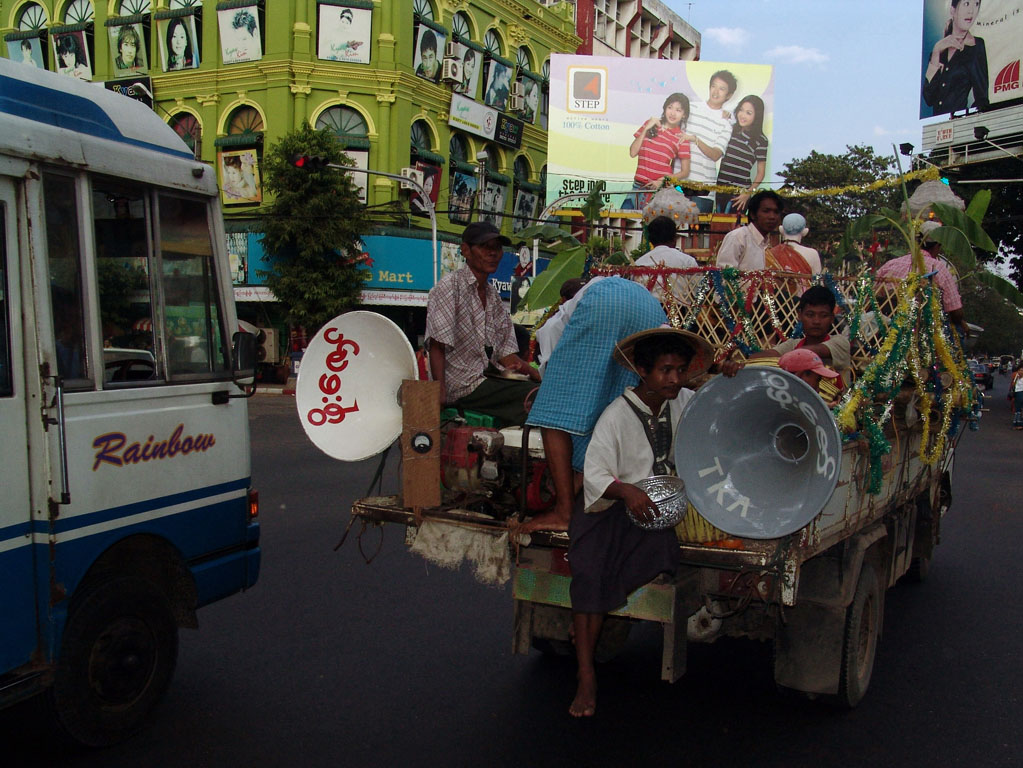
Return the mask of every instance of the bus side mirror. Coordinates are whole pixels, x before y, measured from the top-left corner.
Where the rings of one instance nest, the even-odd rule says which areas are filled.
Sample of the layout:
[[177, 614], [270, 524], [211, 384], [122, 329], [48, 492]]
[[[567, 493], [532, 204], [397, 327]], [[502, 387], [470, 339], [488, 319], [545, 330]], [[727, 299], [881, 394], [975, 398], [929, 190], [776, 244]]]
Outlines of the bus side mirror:
[[235, 332], [232, 338], [233, 344], [233, 359], [234, 363], [233, 378], [236, 383], [247, 385], [254, 383], [257, 348], [257, 339], [255, 335], [244, 331]]

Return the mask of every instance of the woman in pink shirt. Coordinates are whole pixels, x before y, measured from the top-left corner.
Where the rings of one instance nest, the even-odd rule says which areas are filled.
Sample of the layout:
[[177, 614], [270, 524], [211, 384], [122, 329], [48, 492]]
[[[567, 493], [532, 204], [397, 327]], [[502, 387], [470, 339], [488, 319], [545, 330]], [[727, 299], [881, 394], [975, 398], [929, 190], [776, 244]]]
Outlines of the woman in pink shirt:
[[[690, 143], [683, 138], [690, 110], [689, 98], [683, 93], [673, 93], [666, 98], [663, 104], [661, 116], [648, 119], [636, 132], [630, 148], [630, 157], [638, 157], [633, 189], [653, 189], [664, 177], [674, 175], [673, 166], [676, 158], [681, 162], [677, 176], [684, 179], [689, 175], [690, 163]], [[622, 208], [642, 207], [651, 195], [647, 194], [630, 195]]]

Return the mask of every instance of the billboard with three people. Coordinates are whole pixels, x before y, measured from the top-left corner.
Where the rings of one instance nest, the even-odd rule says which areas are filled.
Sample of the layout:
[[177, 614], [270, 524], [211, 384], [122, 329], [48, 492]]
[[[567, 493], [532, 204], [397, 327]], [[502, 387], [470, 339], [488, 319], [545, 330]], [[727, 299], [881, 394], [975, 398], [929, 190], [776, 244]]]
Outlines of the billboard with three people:
[[[586, 193], [600, 180], [606, 181], [607, 201], [614, 208], [641, 209], [666, 177], [697, 183], [685, 190], [705, 211], [743, 211], [751, 190], [770, 178], [770, 146], [774, 113], [774, 69], [769, 65], [566, 55], [551, 55], [547, 201], [572, 193]], [[706, 184], [733, 187], [737, 191], [716, 193], [706, 189]], [[580, 200], [565, 203], [578, 208]]]

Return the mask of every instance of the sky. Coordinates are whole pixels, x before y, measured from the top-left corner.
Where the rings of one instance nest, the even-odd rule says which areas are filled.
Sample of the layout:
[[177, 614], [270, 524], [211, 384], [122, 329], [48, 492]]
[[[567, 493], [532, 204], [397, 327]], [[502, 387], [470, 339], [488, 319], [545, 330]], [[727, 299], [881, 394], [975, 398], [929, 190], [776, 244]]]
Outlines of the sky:
[[876, 152], [891, 155], [893, 143], [911, 142], [919, 151], [923, 122], [918, 118], [923, 0], [700, 0], [691, 2], [665, 0], [666, 4], [702, 34], [701, 61], [731, 61], [773, 65], [775, 69], [775, 113], [769, 181], [780, 182], [774, 172], [793, 159], [806, 157], [812, 150], [830, 154], [844, 154], [847, 145], [864, 144], [872, 146]]

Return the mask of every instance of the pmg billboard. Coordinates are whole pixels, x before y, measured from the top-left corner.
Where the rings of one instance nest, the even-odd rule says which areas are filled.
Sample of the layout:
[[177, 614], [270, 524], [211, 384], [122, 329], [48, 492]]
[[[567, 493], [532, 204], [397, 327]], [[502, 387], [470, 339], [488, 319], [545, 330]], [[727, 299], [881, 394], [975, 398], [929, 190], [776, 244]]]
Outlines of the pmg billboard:
[[1008, 101], [1023, 98], [1020, 75], [1020, 60], [1023, 53], [1023, 0], [924, 0], [924, 12], [922, 42], [920, 118], [965, 111], [970, 108], [987, 109]]
[[[747, 188], [770, 178], [770, 146], [774, 114], [773, 68], [767, 65], [565, 55], [551, 55], [547, 201], [569, 193], [588, 191], [599, 180], [605, 180], [612, 207], [640, 208], [665, 177]], [[732, 195], [722, 194], [704, 201], [724, 210], [730, 207]], [[578, 207], [580, 200], [566, 203], [568, 207]]]

